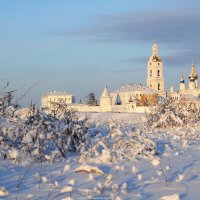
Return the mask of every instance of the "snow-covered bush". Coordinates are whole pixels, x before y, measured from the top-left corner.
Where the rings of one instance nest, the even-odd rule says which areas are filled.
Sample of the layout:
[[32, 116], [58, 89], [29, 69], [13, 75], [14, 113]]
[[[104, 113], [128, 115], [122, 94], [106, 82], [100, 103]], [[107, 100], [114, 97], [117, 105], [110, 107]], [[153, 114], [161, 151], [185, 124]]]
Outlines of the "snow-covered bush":
[[143, 157], [150, 158], [154, 155], [156, 154], [156, 146], [154, 142], [150, 139], [147, 138], [140, 129], [136, 128], [132, 128], [131, 130], [123, 130], [121, 126], [124, 126], [119, 124], [114, 127], [112, 127], [106, 136], [102, 136], [96, 135], [92, 140], [93, 143], [90, 148], [85, 151], [81, 153], [79, 161], [81, 162], [90, 161], [98, 163], [105, 163], [116, 162], [126, 160], [134, 160], [138, 157]]
[[[60, 159], [66, 156], [67, 152], [72, 151], [80, 152], [85, 150], [88, 141], [89, 141], [88, 137], [86, 124], [86, 120], [79, 120], [75, 112], [70, 110], [65, 106], [57, 105], [57, 109], [53, 117], [51, 114], [47, 114], [39, 110], [34, 110], [30, 109], [28, 116], [22, 119], [20, 116], [16, 117], [15, 112], [13, 112], [13, 115], [1, 115], [0, 136], [0, 143], [1, 151], [0, 155], [4, 158], [13, 159], [18, 162], [31, 162], [52, 161]], [[11, 105], [7, 108], [11, 109]]]
[[[0, 115], [3, 116], [9, 117], [13, 117], [14, 112], [18, 109], [19, 109], [19, 106], [17, 102], [14, 102], [12, 101], [14, 97], [12, 93], [16, 91], [9, 91], [7, 92], [2, 92], [0, 95]], [[0, 91], [4, 91], [5, 88], [4, 88]]]
[[156, 128], [165, 128], [170, 127], [181, 126], [197, 122], [200, 120], [200, 109], [196, 104], [195, 102], [187, 102], [181, 101], [177, 102], [172, 100], [171, 98], [167, 98], [167, 99], [161, 102], [159, 102], [157, 106], [152, 108], [151, 112], [146, 114], [147, 123], [149, 127]]

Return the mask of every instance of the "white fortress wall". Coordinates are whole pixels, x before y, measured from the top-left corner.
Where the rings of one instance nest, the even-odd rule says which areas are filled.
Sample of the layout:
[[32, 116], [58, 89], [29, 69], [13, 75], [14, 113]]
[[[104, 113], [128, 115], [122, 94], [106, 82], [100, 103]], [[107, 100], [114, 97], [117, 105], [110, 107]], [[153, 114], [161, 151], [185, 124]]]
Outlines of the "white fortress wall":
[[75, 111], [82, 112], [101, 112], [100, 107], [101, 106], [91, 106], [80, 104], [76, 105], [68, 105], [68, 107], [74, 109]]

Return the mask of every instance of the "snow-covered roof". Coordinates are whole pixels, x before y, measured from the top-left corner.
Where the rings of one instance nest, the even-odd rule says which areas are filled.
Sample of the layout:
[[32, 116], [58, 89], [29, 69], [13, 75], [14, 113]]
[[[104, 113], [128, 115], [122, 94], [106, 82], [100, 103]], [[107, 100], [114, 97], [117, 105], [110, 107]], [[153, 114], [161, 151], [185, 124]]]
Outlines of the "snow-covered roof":
[[47, 94], [43, 96], [49, 96], [47, 95], [54, 96], [64, 96], [62, 95], [67, 96], [74, 96], [71, 94], [67, 93], [64, 91], [65, 92], [59, 91], [51, 91]]
[[127, 85], [122, 85], [120, 89], [113, 91], [112, 93], [126, 92], [139, 91], [144, 91], [146, 93], [155, 93], [155, 91], [142, 85], [143, 84], [129, 84]]
[[110, 97], [110, 94], [106, 85], [105, 87], [101, 97]]

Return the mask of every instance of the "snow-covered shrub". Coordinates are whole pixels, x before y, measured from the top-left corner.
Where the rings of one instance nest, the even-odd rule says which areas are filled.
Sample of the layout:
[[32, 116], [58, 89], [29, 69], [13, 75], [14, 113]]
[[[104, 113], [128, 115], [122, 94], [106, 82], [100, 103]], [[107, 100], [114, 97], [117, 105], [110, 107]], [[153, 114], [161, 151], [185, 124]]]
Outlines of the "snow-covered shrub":
[[116, 162], [126, 160], [133, 160], [137, 158], [138, 157], [144, 157], [149, 158], [156, 154], [156, 146], [154, 142], [150, 139], [148, 139], [146, 135], [143, 135], [143, 133], [140, 129], [136, 128], [134, 128], [130, 130], [123, 130], [119, 124], [114, 127], [111, 128], [111, 129], [106, 136], [103, 136], [99, 138], [99, 135], [96, 135], [92, 140], [93, 143], [89, 149], [81, 154], [79, 160], [80, 162], [91, 161], [98, 163], [105, 163]]
[[152, 108], [151, 112], [146, 114], [147, 124], [149, 126], [153, 128], [165, 128], [169, 127], [182, 126], [188, 124], [194, 123], [200, 121], [200, 109], [196, 104], [195, 102], [188, 102], [182, 101], [176, 102], [178, 101], [174, 101], [170, 98], [167, 98], [167, 99], [163, 101], [158, 103], [157, 106]]
[[79, 120], [74, 111], [69, 110], [65, 107], [59, 104], [57, 109], [53, 117], [51, 114], [47, 114], [39, 110], [34, 110], [30, 109], [29, 115], [25, 118], [21, 119], [18, 115], [17, 119], [15, 113], [11, 116], [1, 116], [0, 135], [0, 147], [4, 149], [3, 153], [1, 152], [1, 157], [6, 158], [13, 159], [18, 162], [29, 162], [53, 161], [58, 159], [65, 158], [67, 152], [72, 151], [80, 152], [85, 150], [86, 144], [89, 140], [88, 137], [86, 124], [86, 120]]
[[12, 101], [14, 97], [12, 93], [16, 91], [9, 91], [7, 92], [2, 92], [0, 95], [0, 116], [11, 117], [13, 117], [14, 113], [18, 108], [19, 110], [19, 106], [17, 102], [14, 102]]

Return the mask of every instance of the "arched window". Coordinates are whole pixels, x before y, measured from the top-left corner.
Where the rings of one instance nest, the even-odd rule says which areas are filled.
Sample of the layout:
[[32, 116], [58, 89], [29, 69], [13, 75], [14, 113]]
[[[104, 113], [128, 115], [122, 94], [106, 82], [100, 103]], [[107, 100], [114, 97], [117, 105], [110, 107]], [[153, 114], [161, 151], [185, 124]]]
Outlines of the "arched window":
[[150, 83], [150, 88], [152, 88], [152, 85]]
[[157, 71], [157, 76], [160, 76], [160, 70]]
[[152, 77], [152, 70], [150, 70], [150, 77]]
[[160, 90], [160, 83], [158, 83], [158, 90]]

